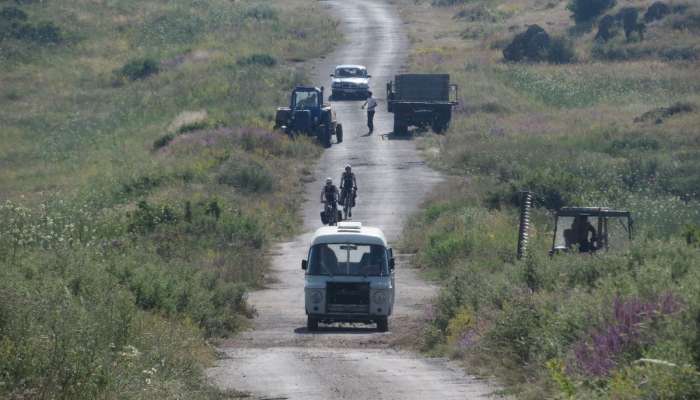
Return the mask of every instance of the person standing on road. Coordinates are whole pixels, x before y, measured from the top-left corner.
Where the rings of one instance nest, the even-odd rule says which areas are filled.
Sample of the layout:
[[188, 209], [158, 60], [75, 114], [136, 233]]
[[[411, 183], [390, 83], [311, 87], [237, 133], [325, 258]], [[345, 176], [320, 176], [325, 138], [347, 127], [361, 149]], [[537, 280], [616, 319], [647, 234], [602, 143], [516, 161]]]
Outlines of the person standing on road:
[[372, 92], [368, 90], [368, 97], [365, 103], [363, 104], [362, 109], [367, 108], [367, 125], [369, 129], [369, 134], [373, 133], [374, 126], [373, 121], [374, 116], [377, 105], [377, 100], [373, 96]]

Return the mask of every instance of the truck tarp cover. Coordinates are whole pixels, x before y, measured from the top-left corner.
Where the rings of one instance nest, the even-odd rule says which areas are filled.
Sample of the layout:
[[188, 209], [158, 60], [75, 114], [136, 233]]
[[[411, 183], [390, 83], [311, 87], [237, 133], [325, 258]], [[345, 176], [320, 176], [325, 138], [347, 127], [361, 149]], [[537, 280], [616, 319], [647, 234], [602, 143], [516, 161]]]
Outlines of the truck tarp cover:
[[395, 100], [404, 101], [449, 101], [449, 74], [402, 74], [396, 76], [394, 85]]

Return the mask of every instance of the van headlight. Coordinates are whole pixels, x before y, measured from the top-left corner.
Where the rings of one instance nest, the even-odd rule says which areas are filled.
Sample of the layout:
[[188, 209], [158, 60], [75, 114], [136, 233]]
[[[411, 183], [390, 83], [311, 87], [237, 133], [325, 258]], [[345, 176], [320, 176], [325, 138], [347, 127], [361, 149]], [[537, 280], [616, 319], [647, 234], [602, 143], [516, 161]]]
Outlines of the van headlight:
[[375, 291], [373, 295], [373, 301], [377, 304], [385, 304], [388, 300], [388, 296], [387, 292], [383, 290]]
[[323, 291], [319, 290], [312, 290], [309, 295], [310, 299], [313, 304], [318, 304], [322, 302], [323, 300]]

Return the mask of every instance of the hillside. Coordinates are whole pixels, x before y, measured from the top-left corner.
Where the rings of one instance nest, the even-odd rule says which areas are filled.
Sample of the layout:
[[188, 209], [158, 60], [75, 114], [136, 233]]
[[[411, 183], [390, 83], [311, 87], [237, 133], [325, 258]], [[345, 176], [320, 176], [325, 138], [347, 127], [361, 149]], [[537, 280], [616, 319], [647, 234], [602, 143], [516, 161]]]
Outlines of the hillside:
[[[404, 251], [416, 252], [416, 265], [443, 285], [442, 294], [427, 312], [422, 349], [433, 354], [446, 354], [465, 361], [466, 369], [500, 377], [518, 398], [690, 399], [700, 396], [700, 257], [698, 245], [700, 221], [700, 99], [699, 10], [695, 2], [671, 1], [660, 19], [644, 19], [653, 1], [434, 0], [400, 2], [403, 14], [412, 30], [413, 51], [410, 69], [417, 72], [448, 72], [460, 88], [460, 105], [447, 135], [423, 135], [419, 140], [433, 166], [453, 175], [405, 231]], [[604, 206], [631, 210], [635, 221], [633, 242], [605, 253], [546, 255], [552, 243], [552, 212], [563, 206]], [[528, 259], [516, 261], [519, 191], [525, 189], [537, 193]], [[576, 3], [600, 5], [592, 16], [575, 18]]]
[[299, 186], [322, 149], [309, 140], [292, 141], [270, 130], [276, 105], [286, 103], [290, 88], [306, 81], [303, 61], [326, 53], [339, 39], [335, 23], [315, 1], [181, 0], [162, 2], [123, 0], [5, 1], [0, 2], [0, 204], [0, 398], [221, 398], [235, 396], [205, 386], [201, 372], [215, 356], [207, 338], [226, 336], [245, 328], [255, 312], [246, 302], [246, 291], [263, 283], [266, 266], [264, 255], [271, 240], [292, 233], [296, 224]]

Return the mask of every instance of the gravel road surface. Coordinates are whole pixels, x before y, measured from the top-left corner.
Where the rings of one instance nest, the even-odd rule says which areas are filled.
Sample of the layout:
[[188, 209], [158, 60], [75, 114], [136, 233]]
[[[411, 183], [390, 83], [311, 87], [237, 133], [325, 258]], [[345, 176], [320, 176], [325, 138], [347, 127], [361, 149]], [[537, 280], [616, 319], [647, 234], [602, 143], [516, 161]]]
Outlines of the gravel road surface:
[[314, 181], [307, 185], [304, 212], [304, 233], [292, 241], [275, 246], [272, 257], [271, 281], [266, 289], [251, 293], [249, 301], [259, 311], [253, 329], [221, 344], [220, 350], [225, 357], [207, 372], [210, 380], [222, 388], [243, 391], [258, 399], [487, 399], [496, 388], [487, 382], [466, 375], [460, 367], [444, 359], [427, 358], [398, 348], [400, 343], [412, 340], [416, 335], [425, 306], [436, 293], [436, 288], [420, 279], [413, 270], [406, 266], [405, 257], [398, 256], [396, 272], [396, 302], [388, 333], [378, 333], [373, 326], [355, 325], [322, 326], [319, 332], [311, 333], [306, 330], [303, 288], [304, 277], [299, 263], [305, 257], [313, 231], [321, 225], [319, 196], [325, 177], [330, 176], [337, 182], [345, 164], [351, 164], [358, 180], [358, 200], [353, 219], [382, 229], [391, 243], [398, 240], [403, 224], [441, 179], [439, 175], [427, 167], [409, 138], [397, 138], [392, 135], [393, 115], [386, 113], [385, 84], [401, 69], [406, 57], [407, 39], [395, 9], [383, 0], [332, 0], [323, 2], [340, 21], [347, 41], [333, 53], [316, 63], [313, 84], [327, 87], [326, 93], [330, 93], [330, 74], [336, 64], [365, 64], [372, 76], [372, 90], [380, 101], [376, 117], [374, 134], [367, 135], [366, 118], [361, 101], [333, 101], [339, 120], [344, 126], [344, 142], [326, 150], [314, 172]]

